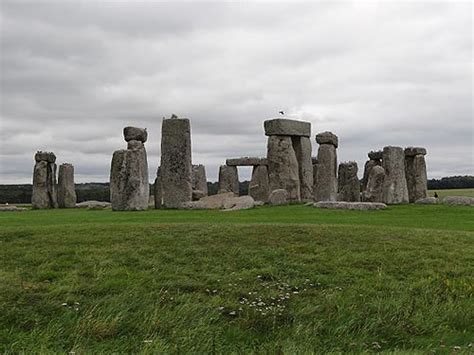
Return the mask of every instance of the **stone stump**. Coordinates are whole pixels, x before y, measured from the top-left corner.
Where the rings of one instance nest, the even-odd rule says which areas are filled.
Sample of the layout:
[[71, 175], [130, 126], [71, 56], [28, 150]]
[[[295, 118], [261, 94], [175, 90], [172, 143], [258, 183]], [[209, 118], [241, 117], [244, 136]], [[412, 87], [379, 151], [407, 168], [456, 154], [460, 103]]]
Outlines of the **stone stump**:
[[63, 163], [59, 166], [58, 175], [58, 188], [57, 192], [58, 198], [58, 206], [61, 208], [75, 208], [77, 199], [76, 196], [74, 180], [74, 168], [72, 164]]
[[314, 183], [314, 201], [337, 201], [337, 154], [336, 150], [338, 146], [338, 140], [337, 136], [330, 132], [324, 132], [316, 135], [316, 140], [320, 145], [318, 150], [316, 180]]
[[383, 190], [385, 175], [385, 171], [383, 167], [379, 165], [375, 165], [370, 171], [367, 180], [367, 184], [366, 188], [363, 193], [363, 202], [383, 202]]
[[409, 202], [413, 203], [419, 200], [427, 197], [427, 172], [425, 159], [426, 149], [419, 147], [409, 147], [405, 149], [405, 163], [407, 186], [408, 188]]
[[266, 165], [257, 165], [253, 167], [251, 180], [249, 186], [249, 195], [256, 201], [268, 202], [269, 197], [270, 193], [270, 187], [269, 183], [268, 170]]
[[360, 202], [360, 183], [357, 175], [358, 167], [356, 162], [346, 162], [339, 165], [338, 174], [338, 201], [355, 202]]
[[56, 167], [55, 160], [56, 162], [56, 156], [51, 152], [46, 152], [38, 151], [35, 155], [35, 163], [33, 175], [32, 206], [33, 209], [39, 209], [56, 208], [58, 207], [57, 198]]
[[155, 209], [160, 209], [162, 206], [162, 201], [163, 197], [162, 190], [161, 173], [161, 169], [162, 168], [158, 167], [156, 177], [154, 183], [154, 203]]
[[180, 208], [184, 202], [192, 201], [192, 169], [191, 146], [191, 131], [189, 119], [183, 118], [171, 118], [169, 119], [163, 119], [162, 126], [161, 157], [161, 170], [162, 180], [163, 202], [164, 207], [169, 208]]
[[218, 187], [219, 193], [233, 192], [237, 197], [239, 194], [239, 182], [237, 166], [221, 165], [219, 171], [219, 182]]
[[[147, 155], [144, 144], [147, 136], [145, 129], [130, 127], [124, 128], [124, 136], [126, 140], [128, 139], [127, 149], [115, 151], [112, 158], [110, 177], [110, 193], [112, 210], [116, 211], [137, 210], [144, 210], [148, 209], [149, 195], [148, 166], [147, 161]], [[129, 139], [130, 128], [134, 133], [133, 138], [143, 139], [141, 140]]]
[[208, 190], [206, 174], [205, 167], [204, 165], [192, 165], [192, 190], [195, 191], [200, 191], [203, 193], [203, 197], [208, 195]]
[[268, 137], [267, 155], [270, 191], [281, 189], [287, 190], [289, 201], [300, 201], [300, 187], [299, 166], [296, 154], [293, 145], [292, 140], [290, 136], [283, 136], [273, 135]]
[[383, 155], [382, 164], [385, 171], [385, 176], [383, 188], [383, 202], [387, 204], [400, 204], [409, 202], [407, 184], [405, 170], [405, 156], [403, 148], [391, 146], [388, 146], [383, 148]]

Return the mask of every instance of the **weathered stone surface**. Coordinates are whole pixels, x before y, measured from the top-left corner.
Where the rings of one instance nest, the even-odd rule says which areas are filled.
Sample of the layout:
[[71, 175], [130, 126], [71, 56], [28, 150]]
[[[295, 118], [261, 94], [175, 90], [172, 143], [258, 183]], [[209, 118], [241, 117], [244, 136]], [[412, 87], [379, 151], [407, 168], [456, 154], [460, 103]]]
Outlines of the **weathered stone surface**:
[[203, 191], [199, 190], [192, 190], [192, 201], [197, 201], [206, 196], [207, 196]]
[[232, 166], [222, 165], [219, 170], [219, 193], [226, 192], [232, 192], [238, 196], [239, 194], [239, 184], [238, 171], [236, 166]]
[[161, 157], [162, 190], [163, 192], [163, 205], [168, 208], [180, 208], [183, 203], [192, 200], [192, 173], [191, 150], [191, 131], [189, 119], [184, 119], [173, 118], [169, 119], [163, 119], [162, 126]]
[[110, 192], [112, 209], [115, 211], [136, 210], [145, 210], [148, 208], [149, 194], [148, 168], [146, 151], [144, 147], [139, 149], [135, 149], [119, 150], [114, 152], [111, 165], [110, 182]]
[[56, 157], [54, 153], [52, 152], [36, 151], [38, 152], [35, 155], [35, 160], [36, 162], [45, 161], [49, 163], [55, 163], [56, 159]]
[[369, 159], [374, 160], [381, 160], [383, 155], [383, 151], [370, 151], [368, 154]]
[[268, 163], [266, 158], [254, 157], [242, 157], [240, 158], [235, 158], [227, 159], [226, 161], [226, 165], [231, 166], [252, 166], [267, 165]]
[[385, 175], [383, 191], [383, 202], [387, 204], [394, 204], [409, 203], [407, 184], [405, 170], [405, 157], [403, 149], [400, 147], [389, 146], [383, 148], [383, 155], [382, 164], [385, 171]]
[[442, 203], [448, 205], [457, 205], [474, 206], [474, 197], [460, 196], [448, 196], [442, 199]]
[[385, 171], [383, 167], [379, 165], [375, 165], [370, 171], [368, 176], [368, 180], [366, 188], [363, 193], [363, 201], [370, 202], [383, 202], [383, 190], [385, 175]]
[[404, 149], [405, 155], [405, 156], [409, 157], [413, 157], [417, 155], [426, 155], [426, 149], [422, 147], [408, 147]]
[[415, 201], [416, 204], [438, 204], [439, 202], [438, 198], [432, 197], [424, 197], [426, 198], [422, 198]]
[[58, 205], [61, 208], [74, 208], [76, 205], [76, 196], [74, 180], [74, 169], [73, 165], [64, 163], [59, 166], [58, 175], [58, 187], [57, 191]]
[[366, 161], [366, 162], [364, 166], [364, 173], [362, 181], [362, 190], [365, 191], [367, 187], [368, 179], [371, 169], [375, 166], [381, 166], [381, 160], [374, 160], [373, 159]]
[[269, 199], [269, 204], [272, 205], [281, 205], [288, 204], [288, 192], [284, 189], [276, 189], [271, 192]]
[[256, 201], [260, 201], [267, 202], [269, 198], [270, 192], [269, 179], [268, 174], [268, 170], [266, 165], [258, 165], [253, 167], [252, 176], [249, 186], [249, 195]]
[[225, 200], [223, 205], [224, 211], [231, 211], [247, 209], [253, 208], [255, 205], [255, 203], [254, 199], [250, 196], [246, 195], [246, 196], [235, 197]]
[[91, 201], [86, 201], [79, 203], [76, 204], [76, 208], [96, 209], [106, 209], [111, 208], [111, 203], [102, 201], [89, 200]]
[[316, 180], [314, 183], [314, 201], [336, 201], [337, 197], [337, 158], [336, 147], [331, 144], [320, 144], [318, 151], [318, 162], [316, 172]]
[[334, 201], [321, 201], [314, 204], [314, 207], [321, 208], [334, 209], [357, 210], [375, 210], [384, 209], [388, 206], [384, 203], [364, 202], [356, 202]]
[[300, 188], [299, 167], [295, 151], [293, 148], [292, 140], [290, 136], [271, 136], [268, 138], [267, 153], [270, 190], [283, 189], [288, 192], [288, 201], [300, 201]]
[[147, 130], [143, 128], [133, 127], [125, 127], [123, 130], [124, 139], [128, 142], [134, 140], [144, 143], [147, 141]]
[[33, 177], [32, 202], [32, 208], [36, 209], [57, 208], [57, 193], [56, 170], [56, 164], [44, 160], [35, 163]]
[[264, 121], [264, 129], [267, 136], [279, 135], [284, 136], [301, 136], [310, 137], [311, 133], [311, 123], [303, 121], [287, 119], [281, 119], [272, 119]]
[[408, 190], [409, 202], [412, 203], [427, 196], [427, 172], [425, 159], [423, 154], [413, 156], [405, 154], [405, 160], [406, 178], [407, 186]]
[[235, 194], [232, 192], [225, 192], [227, 193], [222, 193], [215, 195], [207, 196], [202, 198], [198, 201], [191, 201], [183, 203], [181, 207], [191, 209], [219, 209], [223, 208], [226, 200], [234, 198]]
[[310, 138], [306, 137], [292, 137], [292, 143], [294, 148], [298, 163], [300, 184], [300, 197], [302, 201], [313, 201], [313, 187], [314, 183], [313, 176], [313, 167], [311, 153], [311, 145]]
[[136, 140], [131, 140], [127, 142], [127, 149], [139, 149], [144, 147], [144, 146], [143, 142]]
[[26, 208], [18, 207], [14, 205], [1, 205], [0, 208], [0, 212], [19, 212], [28, 210]]
[[316, 137], [316, 142], [319, 144], [331, 144], [337, 148], [338, 146], [338, 137], [334, 134], [332, 132], [326, 131], [327, 132], [322, 132], [317, 134]]
[[161, 169], [159, 166], [157, 169], [157, 174], [154, 183], [154, 205], [155, 209], [159, 209], [162, 207], [163, 201], [162, 185], [161, 178]]
[[338, 175], [338, 201], [356, 202], [360, 202], [360, 183], [357, 175], [358, 167], [356, 162], [347, 162], [339, 164]]
[[[208, 195], [208, 190], [206, 174], [205, 167], [204, 165], [192, 165], [192, 189], [201, 191], [204, 195], [203, 197]], [[194, 196], [193, 199], [194, 201]]]

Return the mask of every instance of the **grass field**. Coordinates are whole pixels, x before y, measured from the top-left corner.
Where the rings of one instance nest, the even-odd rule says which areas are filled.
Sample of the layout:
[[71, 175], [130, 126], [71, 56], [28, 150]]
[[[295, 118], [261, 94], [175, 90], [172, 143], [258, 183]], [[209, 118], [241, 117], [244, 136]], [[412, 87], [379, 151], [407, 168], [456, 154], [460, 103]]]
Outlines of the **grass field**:
[[465, 196], [474, 197], [474, 188], [469, 188], [471, 189], [455, 189], [435, 190], [429, 190], [428, 193], [429, 196], [433, 196], [436, 191], [438, 195], [441, 198], [448, 196]]
[[470, 207], [426, 206], [392, 206], [383, 211], [332, 211], [295, 205], [282, 207], [263, 207], [238, 212], [151, 210], [144, 212], [125, 212], [74, 210], [34, 211], [0, 214], [0, 352], [73, 352], [77, 354], [107, 352], [152, 353], [309, 353], [346, 352], [473, 353], [474, 335], [474, 209]]

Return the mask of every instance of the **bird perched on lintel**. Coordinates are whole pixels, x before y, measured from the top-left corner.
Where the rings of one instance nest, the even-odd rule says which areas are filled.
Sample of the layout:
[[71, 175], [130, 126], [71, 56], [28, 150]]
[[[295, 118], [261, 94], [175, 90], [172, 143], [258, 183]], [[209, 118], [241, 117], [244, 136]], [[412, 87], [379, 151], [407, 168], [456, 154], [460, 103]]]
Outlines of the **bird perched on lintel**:
[[284, 111], [280, 110], [282, 111], [279, 111], [279, 114], [284, 115]]

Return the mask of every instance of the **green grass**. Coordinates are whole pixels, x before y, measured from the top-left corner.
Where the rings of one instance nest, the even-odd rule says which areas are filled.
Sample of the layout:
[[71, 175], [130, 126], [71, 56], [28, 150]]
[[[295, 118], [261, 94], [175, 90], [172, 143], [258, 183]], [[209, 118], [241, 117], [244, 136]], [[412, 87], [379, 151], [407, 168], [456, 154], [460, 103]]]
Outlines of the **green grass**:
[[428, 193], [429, 196], [433, 196], [436, 191], [438, 195], [441, 198], [448, 196], [465, 196], [474, 197], [474, 188], [469, 188], [471, 189], [455, 189], [433, 190], [429, 190]]
[[32, 211], [0, 214], [0, 352], [74, 352], [78, 354], [95, 352], [162, 353], [308, 353], [384, 351], [388, 352], [451, 353], [458, 345], [464, 353], [472, 352], [474, 328], [474, 210], [470, 207], [426, 206], [391, 206], [388, 210], [367, 212], [322, 210], [298, 205], [274, 208], [264, 207], [239, 212], [151, 210], [144, 212], [122, 212], [75, 210]]

